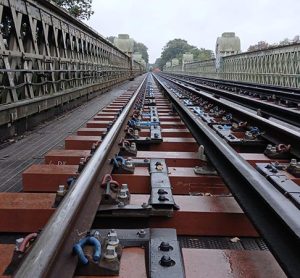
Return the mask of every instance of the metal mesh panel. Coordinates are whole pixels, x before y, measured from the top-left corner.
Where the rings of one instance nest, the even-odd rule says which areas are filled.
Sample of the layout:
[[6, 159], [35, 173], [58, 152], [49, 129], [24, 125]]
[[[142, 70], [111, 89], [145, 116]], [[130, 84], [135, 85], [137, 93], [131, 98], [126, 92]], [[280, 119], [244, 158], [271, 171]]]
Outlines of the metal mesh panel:
[[259, 238], [240, 238], [240, 240], [236, 242], [232, 242], [230, 237], [195, 237], [183, 236], [179, 236], [178, 239], [181, 247], [184, 248], [208, 249], [220, 249], [243, 250], [268, 250], [267, 246], [263, 240]]

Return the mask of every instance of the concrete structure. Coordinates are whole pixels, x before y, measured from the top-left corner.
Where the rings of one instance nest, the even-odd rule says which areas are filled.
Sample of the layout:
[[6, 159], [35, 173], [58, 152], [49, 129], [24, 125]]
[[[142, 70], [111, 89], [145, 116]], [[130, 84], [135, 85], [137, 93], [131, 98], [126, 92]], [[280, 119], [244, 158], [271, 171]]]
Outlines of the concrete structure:
[[216, 47], [215, 51], [216, 57], [216, 69], [219, 70], [221, 61], [221, 58], [226, 56], [231, 55], [237, 54], [241, 52], [241, 45], [239, 37], [235, 36], [235, 32], [224, 32], [221, 37], [218, 37], [216, 43]]
[[179, 59], [175, 58], [173, 58], [171, 62], [171, 65], [174, 66], [178, 66], [179, 64]]
[[188, 52], [184, 54], [183, 53], [182, 62], [183, 64], [191, 62], [193, 62], [193, 54]]
[[188, 52], [186, 53], [184, 53], [182, 59], [182, 70], [184, 69], [184, 65], [187, 63], [189, 63], [193, 62], [193, 54], [192, 54]]
[[133, 53], [134, 44], [134, 40], [130, 38], [128, 34], [120, 34], [117, 36], [119, 37], [114, 39], [114, 45], [120, 49], [122, 51], [129, 55]]
[[216, 53], [216, 57], [218, 56], [223, 57], [225, 56], [237, 54], [241, 52], [241, 47], [240, 38], [236, 36], [234, 32], [224, 32], [221, 37], [218, 37], [216, 43], [216, 47], [215, 51]]

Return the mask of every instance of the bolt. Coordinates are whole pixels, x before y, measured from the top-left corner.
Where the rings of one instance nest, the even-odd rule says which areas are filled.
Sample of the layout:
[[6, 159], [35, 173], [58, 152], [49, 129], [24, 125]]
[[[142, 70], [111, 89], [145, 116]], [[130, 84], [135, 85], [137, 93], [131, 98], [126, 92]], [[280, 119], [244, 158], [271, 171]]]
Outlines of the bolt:
[[169, 199], [163, 195], [160, 195], [158, 198], [158, 200], [162, 202], [169, 201]]
[[101, 236], [99, 231], [96, 230], [93, 235], [93, 236], [99, 240]]
[[115, 248], [115, 246], [109, 245], [108, 244], [104, 253], [104, 258], [108, 260], [113, 260], [117, 258], [117, 254]]
[[125, 189], [121, 189], [119, 192], [118, 197], [120, 199], [126, 199], [127, 197], [127, 191], [129, 191]]
[[169, 267], [175, 265], [175, 261], [170, 258], [172, 257], [168, 256], [164, 255], [165, 256], [162, 256], [160, 261], [159, 262], [162, 266], [167, 267]]
[[156, 170], [161, 171], [163, 170], [163, 166], [162, 163], [158, 162], [156, 162], [155, 167]]
[[118, 208], [119, 206], [120, 208], [125, 206], [124, 202], [119, 202], [118, 204]]
[[85, 158], [83, 157], [81, 157], [80, 160], [79, 164], [82, 163], [86, 162], [85, 161]]
[[272, 147], [272, 145], [270, 144], [268, 144], [266, 149], [270, 151], [271, 151]]
[[65, 185], [60, 185], [58, 186], [57, 195], [62, 196], [64, 196], [66, 191], [65, 189]]
[[161, 189], [158, 189], [157, 193], [161, 195], [164, 194], [168, 194], [167, 191], [163, 190], [165, 189], [159, 188]]
[[130, 168], [134, 167], [133, 166], [132, 161], [127, 159], [125, 162], [125, 165]]
[[267, 169], [271, 169], [272, 167], [272, 165], [270, 163], [266, 165], [265, 168]]
[[132, 142], [134, 143], [131, 143], [131, 148], [132, 150], [136, 150], [136, 143]]
[[98, 144], [94, 143], [92, 145], [91, 153], [93, 153], [97, 147], [97, 145]]
[[146, 235], [146, 231], [143, 229], [142, 229], [137, 233], [140, 238], [144, 238]]
[[80, 159], [78, 170], [79, 173], [82, 171], [85, 165], [85, 159], [86, 158], [82, 157]]
[[121, 190], [124, 189], [124, 190], [128, 190], [128, 184], [122, 184], [121, 186]]
[[112, 228], [110, 232], [109, 232], [107, 236], [108, 240], [108, 244], [111, 245], [113, 245], [114, 246], [119, 244], [119, 239], [118, 239], [116, 231], [113, 229]]
[[163, 251], [167, 252], [168, 251], [173, 250], [173, 247], [167, 242], [163, 242], [165, 241], [161, 242], [160, 246], [159, 247], [160, 250]]
[[16, 251], [19, 251], [19, 249], [21, 245], [24, 240], [24, 238], [23, 238], [16, 239], [16, 243], [15, 241], [16, 245], [15, 247]]

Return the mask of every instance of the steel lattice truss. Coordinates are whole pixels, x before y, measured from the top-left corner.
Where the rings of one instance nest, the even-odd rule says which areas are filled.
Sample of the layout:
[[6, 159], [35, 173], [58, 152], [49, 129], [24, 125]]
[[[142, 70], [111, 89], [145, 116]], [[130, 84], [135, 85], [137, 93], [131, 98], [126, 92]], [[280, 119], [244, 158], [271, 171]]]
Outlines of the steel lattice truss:
[[[216, 78], [228, 80], [241, 81], [289, 87], [300, 88], [300, 44], [295, 44], [293, 45], [283, 46], [266, 50], [243, 53], [222, 58], [220, 62], [220, 68], [217, 72], [215, 65], [215, 59], [203, 61], [184, 64], [184, 72], [189, 74], [202, 76], [203, 77]], [[168, 68], [167, 71], [175, 72], [179, 73], [182, 72], [181, 67], [175, 68]]]
[[185, 66], [185, 71], [189, 73], [189, 74], [193, 74], [200, 75], [204, 77], [211, 78], [217, 78], [217, 75], [215, 63], [216, 63], [215, 59], [210, 59], [212, 60], [208, 60], [199, 62], [187, 63]]
[[258, 83], [264, 84], [268, 84], [291, 87], [300, 87], [300, 45], [289, 45], [291, 46], [280, 47], [263, 51], [259, 51], [226, 57], [223, 59], [222, 72], [220, 73], [220, 77], [225, 79]]
[[27, 0], [0, 0], [0, 104], [10, 103], [64, 92], [70, 88], [87, 87], [98, 84], [104, 84], [116, 80], [120, 81], [129, 78], [130, 74], [141, 69], [141, 65], [135, 62], [132, 69], [131, 58], [119, 50], [97, 33], [56, 6], [44, 0], [33, 1]]

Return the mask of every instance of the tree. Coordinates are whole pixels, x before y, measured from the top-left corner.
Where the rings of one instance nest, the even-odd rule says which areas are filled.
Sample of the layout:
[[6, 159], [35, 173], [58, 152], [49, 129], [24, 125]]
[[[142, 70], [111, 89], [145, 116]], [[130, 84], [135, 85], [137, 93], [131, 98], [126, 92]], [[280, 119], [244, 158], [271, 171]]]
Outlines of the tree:
[[114, 36], [110, 36], [106, 38], [106, 39], [112, 43], [114, 43], [114, 39], [117, 37]]
[[300, 36], [298, 35], [296, 35], [293, 39], [289, 40], [291, 39], [286, 38], [278, 43], [270, 44], [264, 41], [260, 41], [256, 44], [254, 45], [250, 45], [248, 49], [248, 51], [262, 50], [267, 49], [273, 48], [275, 47], [288, 45], [298, 43], [300, 43]]
[[192, 55], [193, 54], [195, 62], [196, 61], [201, 61], [210, 59], [214, 58], [214, 52], [211, 50], [210, 50], [203, 48], [197, 49], [199, 48], [194, 48], [196, 49], [191, 50]]
[[174, 58], [180, 58], [180, 55], [182, 58], [182, 55], [192, 49], [193, 47], [188, 44], [186, 40], [180, 39], [173, 39], [166, 44], [161, 54], [161, 59], [160, 63], [161, 63], [164, 65], [169, 61], [173, 59]]
[[290, 44], [290, 40], [287, 38], [283, 39], [285, 40], [280, 41], [279, 45], [289, 45]]
[[264, 41], [259, 41], [258, 43], [254, 45], [250, 45], [248, 49], [248, 51], [262, 50], [267, 49], [271, 46], [266, 42]]
[[158, 68], [162, 69], [164, 65], [162, 62], [162, 59], [161, 58], [157, 58], [155, 61], [155, 62], [153, 66], [154, 68]]
[[300, 43], [300, 36], [298, 35], [297, 35], [293, 38], [292, 42], [295, 43]]
[[161, 57], [156, 60], [155, 65], [159, 67], [161, 69], [163, 69], [163, 67], [166, 63], [174, 58], [178, 58], [181, 62], [182, 61], [182, 57], [184, 53], [189, 52], [193, 54], [194, 58], [194, 60], [198, 60], [198, 61], [210, 59], [214, 57], [214, 54], [212, 50], [208, 50], [204, 48], [200, 48], [200, 49], [194, 46], [189, 44], [186, 40], [180, 39], [173, 39], [166, 44], [161, 54]]
[[[92, 10], [91, 3], [92, 5], [92, 0], [52, 0], [54, 2], [59, 6], [65, 9], [71, 14], [77, 18], [80, 19], [89, 19], [92, 14], [93, 16], [94, 12]], [[50, 1], [52, 1], [51, 0], [47, 0]]]
[[134, 41], [134, 52], [138, 52], [142, 54], [142, 58], [144, 59], [147, 64], [149, 60], [148, 49], [143, 43], [138, 42]]

